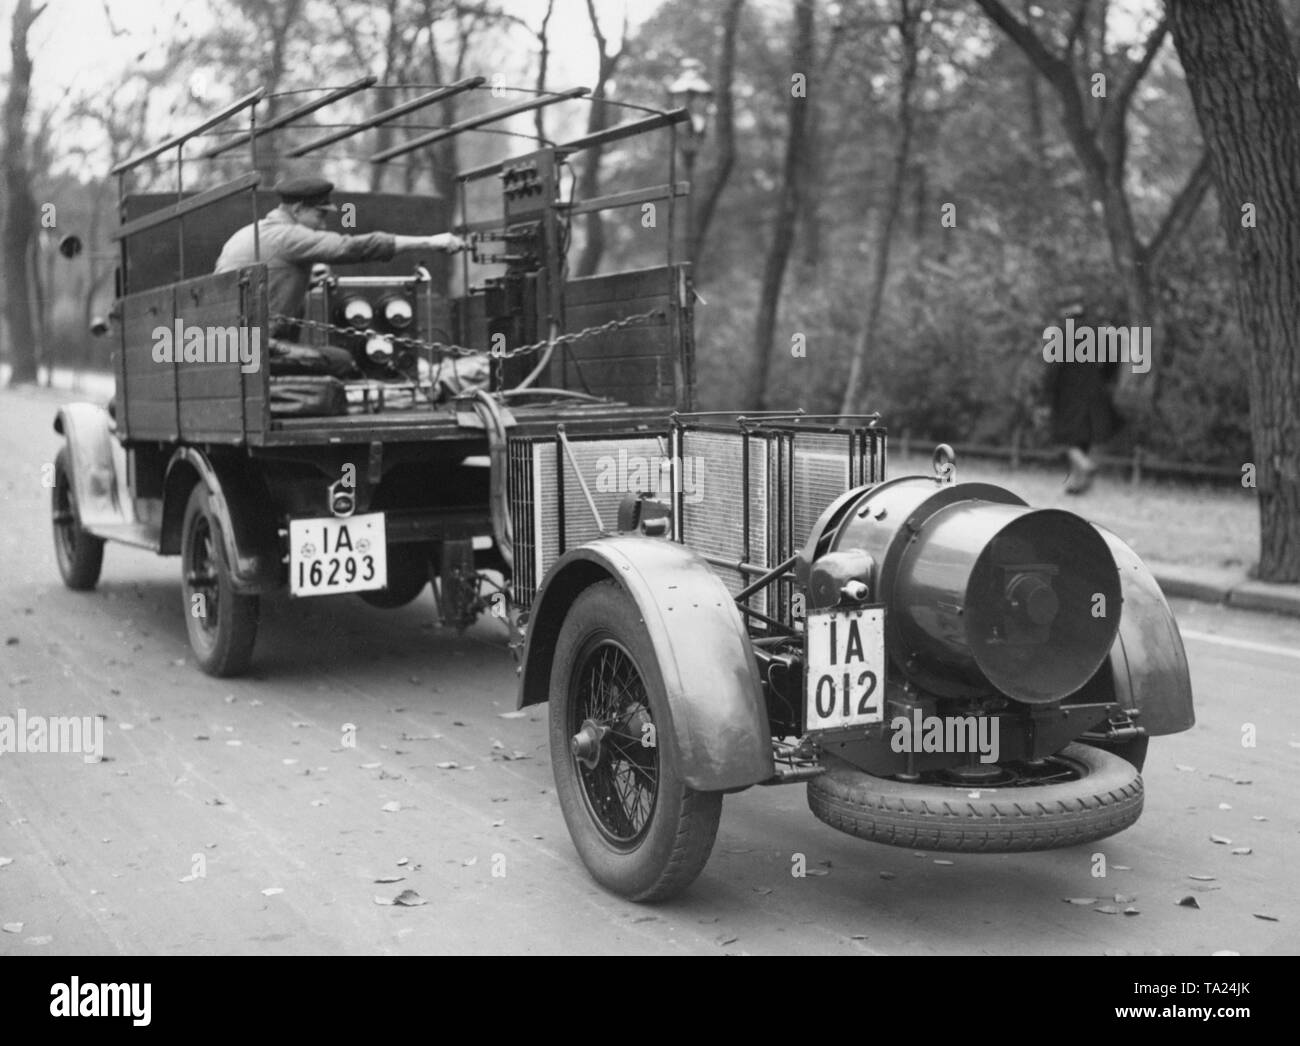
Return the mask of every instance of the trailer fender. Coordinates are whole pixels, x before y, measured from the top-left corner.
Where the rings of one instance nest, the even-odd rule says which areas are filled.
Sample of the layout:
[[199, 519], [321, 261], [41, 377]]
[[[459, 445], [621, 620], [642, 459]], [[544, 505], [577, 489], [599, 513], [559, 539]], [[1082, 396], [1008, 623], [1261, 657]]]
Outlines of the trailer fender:
[[748, 635], [730, 592], [697, 553], [668, 540], [638, 536], [619, 536], [600, 539], [566, 552], [550, 569], [532, 605], [519, 694], [519, 708], [548, 700], [556, 644], [569, 607], [585, 587], [612, 578], [637, 605], [654, 649], [670, 712], [671, 733], [680, 754], [686, 784], [702, 792], [744, 787], [772, 777], [774, 770], [765, 700]]
[[269, 492], [260, 478], [238, 459], [214, 458], [195, 447], [183, 446], [175, 451], [168, 464], [165, 476], [161, 553], [180, 554], [181, 531], [187, 499], [196, 482], [202, 481], [211, 492], [211, 504], [218, 517], [220, 536], [231, 571], [234, 590], [243, 594], [267, 593], [279, 587], [281, 578], [278, 528]]
[[57, 411], [53, 429], [65, 438], [70, 458], [71, 478], [80, 526], [93, 534], [99, 527], [135, 522], [134, 507], [125, 485], [125, 452], [114, 437], [112, 421], [106, 409], [93, 403], [79, 402], [64, 405]]
[[1176, 620], [1153, 575], [1131, 547], [1103, 526], [1093, 524], [1107, 542], [1120, 574], [1123, 604], [1119, 632], [1109, 654], [1116, 697], [1127, 711], [1137, 711], [1136, 723], [1150, 737], [1188, 730], [1195, 722], [1188, 662]]

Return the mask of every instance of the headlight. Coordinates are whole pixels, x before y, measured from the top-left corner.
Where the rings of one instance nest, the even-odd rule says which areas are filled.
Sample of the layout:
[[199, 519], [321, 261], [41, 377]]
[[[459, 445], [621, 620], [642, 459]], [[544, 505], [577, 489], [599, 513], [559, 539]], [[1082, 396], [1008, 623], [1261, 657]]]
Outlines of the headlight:
[[383, 306], [383, 313], [385, 321], [393, 328], [403, 330], [410, 326], [413, 319], [413, 309], [411, 303], [404, 298], [390, 298]]
[[373, 309], [369, 302], [364, 299], [355, 297], [347, 300], [343, 306], [343, 316], [347, 323], [356, 328], [364, 328], [369, 326], [373, 319]]

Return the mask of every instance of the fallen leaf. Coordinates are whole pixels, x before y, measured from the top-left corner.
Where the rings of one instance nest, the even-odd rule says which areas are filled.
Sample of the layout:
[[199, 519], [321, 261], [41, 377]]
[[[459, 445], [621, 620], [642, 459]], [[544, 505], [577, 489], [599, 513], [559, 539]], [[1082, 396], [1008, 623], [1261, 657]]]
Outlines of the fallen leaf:
[[394, 905], [409, 907], [413, 907], [422, 906], [427, 904], [427, 900], [423, 898], [413, 889], [405, 889], [395, 897], [393, 901]]
[[11, 922], [2, 924], [2, 931], [16, 934], [22, 931], [24, 924], [21, 922]]
[[1255, 918], [1265, 921], [1275, 922], [1279, 921], [1278, 917], [1273, 916], [1261, 913], [1252, 913]]
[[1253, 853], [1252, 847], [1238, 847], [1231, 850], [1231, 854], [1236, 855], [1249, 855]]
[[317, 799], [310, 802], [313, 807], [321, 807], [328, 804], [328, 799]]
[[1092, 897], [1086, 898], [1062, 898], [1067, 903], [1083, 906], [1090, 906], [1097, 903], [1101, 899]]
[[1232, 808], [1230, 804], [1220, 802], [1218, 805], [1218, 810], [1231, 810]]
[[1195, 897], [1188, 895], [1180, 899], [1177, 903], [1180, 906], [1198, 909], [1200, 907]]
[[495, 739], [491, 739], [491, 745], [492, 749], [496, 750], [500, 750], [505, 749], [504, 743], [499, 740], [494, 738]]
[[731, 937], [719, 940], [719, 945], [724, 947], [738, 941], [738, 937]]
[[933, 863], [937, 865], [946, 866], [950, 866], [955, 865], [953, 861], [945, 859], [935, 859]]
[[460, 765], [453, 761], [448, 761], [444, 762], [439, 762], [434, 765], [440, 769], [457, 769]]
[[863, 934], [856, 934], [854, 935], [850, 935], [850, 940], [864, 940], [868, 939], [867, 935]]
[[1253, 783], [1253, 780], [1249, 778], [1239, 777], [1232, 777], [1232, 783], [1239, 785], [1248, 785]]
[[3, 867], [13, 863], [14, 859], [7, 857], [0, 857], [0, 867]]
[[370, 770], [381, 768], [382, 763], [378, 762], [370, 762], [372, 763], [360, 764], [360, 768]]
[[806, 875], [822, 877], [830, 874], [827, 869], [819, 868], [808, 868], [806, 871]]
[[394, 903], [392, 899], [387, 898], [376, 895], [374, 895], [373, 900], [375, 904], [383, 906], [392, 906]]
[[643, 923], [653, 921], [657, 921], [657, 917], [653, 916], [643, 916], [633, 920], [633, 924]]
[[409, 864], [409, 858], [403, 857], [396, 862], [397, 866], [401, 867], [405, 866]]
[[399, 801], [391, 801], [391, 802], [384, 804], [381, 808], [383, 812], [398, 812], [402, 809]]
[[1112, 915], [1119, 914], [1119, 910], [1115, 907], [1110, 905], [1103, 905], [1093, 909], [1096, 913]]
[[261, 893], [265, 896], [273, 896], [281, 894], [284, 892], [283, 888], [275, 887], [262, 889]]
[[1187, 877], [1190, 879], [1203, 882], [1209, 882], [1214, 881], [1216, 877], [1209, 875], [1192, 874]]
[[210, 740], [210, 736], [203, 734], [194, 734], [194, 740], [199, 741], [206, 741]]
[[1270, 819], [1266, 816], [1262, 815], [1253, 815], [1251, 820], [1262, 822], [1268, 821]]
[[[516, 719], [525, 717], [529, 714], [525, 711], [521, 710], [498, 714], [498, 718], [509, 719]], [[1300, 747], [1300, 742], [1295, 746]]]
[[475, 856], [469, 858], [462, 861], [462, 866], [467, 867], [474, 866], [477, 862], [477, 857]]
[[1124, 909], [1123, 914], [1127, 916], [1134, 916], [1140, 914], [1140, 910], [1134, 907], [1128, 907]]
[[1231, 845], [1231, 839], [1223, 836], [1212, 834], [1210, 837], [1211, 841], [1217, 844], [1224, 845]]
[[1176, 768], [1178, 771], [1192, 773], [1196, 772], [1196, 768], [1182, 764], [1176, 764]]
[[765, 896], [773, 893], [772, 888], [764, 887], [752, 887], [754, 893]]
[[389, 884], [404, 881], [404, 876], [381, 876], [373, 880], [374, 883], [381, 884]]
[[491, 827], [495, 828], [503, 826], [506, 822], [502, 819], [496, 819], [491, 822]]
[[896, 878], [896, 874], [891, 872], [885, 871], [879, 872], [879, 877], [884, 880], [891, 880]]

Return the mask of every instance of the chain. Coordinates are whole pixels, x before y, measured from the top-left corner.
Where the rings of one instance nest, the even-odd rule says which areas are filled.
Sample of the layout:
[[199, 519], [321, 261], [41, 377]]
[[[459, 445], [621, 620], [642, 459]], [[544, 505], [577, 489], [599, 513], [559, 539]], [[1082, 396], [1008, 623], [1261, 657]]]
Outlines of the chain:
[[[333, 334], [384, 338], [395, 346], [429, 351], [444, 356], [458, 356], [483, 355], [484, 351], [454, 344], [403, 337], [372, 329], [361, 329], [273, 314], [270, 318], [272, 324], [285, 323]], [[511, 359], [547, 349], [577, 342], [597, 335], [620, 330], [666, 316], [662, 307], [613, 320], [575, 332], [558, 335], [552, 339], [499, 351], [493, 350], [485, 353], [494, 359]]]

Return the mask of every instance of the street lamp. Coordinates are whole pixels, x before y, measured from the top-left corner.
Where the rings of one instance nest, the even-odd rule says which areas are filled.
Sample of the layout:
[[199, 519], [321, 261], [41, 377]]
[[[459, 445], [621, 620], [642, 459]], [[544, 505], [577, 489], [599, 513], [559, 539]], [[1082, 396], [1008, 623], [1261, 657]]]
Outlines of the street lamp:
[[[714, 95], [714, 89], [703, 76], [702, 63], [694, 59], [683, 59], [678, 76], [666, 89], [673, 108], [683, 108], [687, 111], [689, 118], [679, 139], [679, 146], [685, 170], [686, 180], [693, 194], [693, 177], [695, 162], [699, 147], [707, 132], [710, 104]], [[687, 199], [687, 220], [688, 240], [693, 234], [693, 213], [690, 195]], [[691, 244], [691, 253], [693, 258], [695, 246]]]

